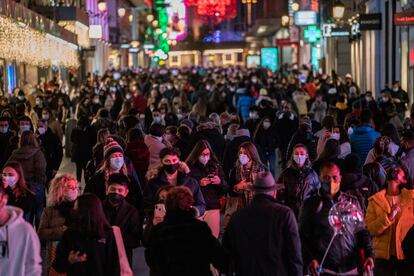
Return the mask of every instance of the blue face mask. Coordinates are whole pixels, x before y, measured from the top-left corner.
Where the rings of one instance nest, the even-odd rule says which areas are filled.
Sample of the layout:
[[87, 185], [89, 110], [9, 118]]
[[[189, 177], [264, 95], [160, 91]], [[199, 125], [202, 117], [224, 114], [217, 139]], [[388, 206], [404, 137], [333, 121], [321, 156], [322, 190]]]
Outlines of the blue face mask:
[[8, 127], [0, 127], [0, 133], [5, 134], [8, 132]]
[[161, 123], [161, 119], [158, 115], [158, 117], [154, 117], [153, 120], [153, 122], [157, 124]]
[[20, 128], [21, 132], [30, 131], [31, 129], [30, 125], [20, 125]]

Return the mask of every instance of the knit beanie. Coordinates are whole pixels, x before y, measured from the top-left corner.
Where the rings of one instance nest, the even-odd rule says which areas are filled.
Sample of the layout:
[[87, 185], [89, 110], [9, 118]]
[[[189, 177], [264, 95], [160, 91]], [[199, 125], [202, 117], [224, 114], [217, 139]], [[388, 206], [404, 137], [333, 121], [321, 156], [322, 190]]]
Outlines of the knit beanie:
[[107, 138], [106, 143], [104, 147], [104, 159], [107, 160], [110, 156], [112, 154], [118, 152], [124, 154], [124, 152], [122, 148], [119, 144], [119, 143], [115, 141], [112, 137], [108, 137], [110, 138]]

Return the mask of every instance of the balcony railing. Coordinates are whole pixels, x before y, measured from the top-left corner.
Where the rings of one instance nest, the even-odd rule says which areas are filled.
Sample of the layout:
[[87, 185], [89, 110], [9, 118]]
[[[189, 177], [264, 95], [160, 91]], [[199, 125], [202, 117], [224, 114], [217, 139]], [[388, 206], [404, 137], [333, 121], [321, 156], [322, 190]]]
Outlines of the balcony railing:
[[77, 44], [77, 35], [61, 27], [55, 22], [43, 16], [36, 13], [20, 4], [15, 2], [12, 0], [0, 0], [0, 14], [7, 16], [16, 20], [22, 24], [39, 31], [48, 33], [52, 35], [74, 44]]

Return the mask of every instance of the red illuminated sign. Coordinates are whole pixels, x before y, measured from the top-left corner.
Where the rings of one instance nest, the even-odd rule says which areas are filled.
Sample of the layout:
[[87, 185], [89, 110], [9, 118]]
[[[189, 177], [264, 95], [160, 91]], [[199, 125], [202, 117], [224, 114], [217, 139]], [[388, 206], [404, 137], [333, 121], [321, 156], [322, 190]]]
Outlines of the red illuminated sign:
[[414, 49], [410, 49], [409, 52], [409, 65], [410, 67], [414, 66]]
[[414, 25], [414, 12], [412, 11], [408, 12], [406, 12], [398, 13], [394, 14], [394, 25], [402, 26], [409, 25]]

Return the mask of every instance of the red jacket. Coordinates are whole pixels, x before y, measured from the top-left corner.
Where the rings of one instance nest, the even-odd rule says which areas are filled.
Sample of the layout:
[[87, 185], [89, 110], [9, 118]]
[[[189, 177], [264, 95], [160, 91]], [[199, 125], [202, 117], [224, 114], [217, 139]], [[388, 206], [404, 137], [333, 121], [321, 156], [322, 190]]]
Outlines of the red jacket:
[[144, 114], [147, 107], [147, 101], [143, 95], [138, 95], [134, 97], [133, 96], [132, 103], [132, 108], [137, 109], [140, 114]]

